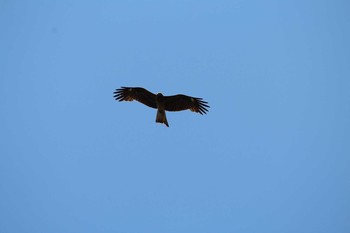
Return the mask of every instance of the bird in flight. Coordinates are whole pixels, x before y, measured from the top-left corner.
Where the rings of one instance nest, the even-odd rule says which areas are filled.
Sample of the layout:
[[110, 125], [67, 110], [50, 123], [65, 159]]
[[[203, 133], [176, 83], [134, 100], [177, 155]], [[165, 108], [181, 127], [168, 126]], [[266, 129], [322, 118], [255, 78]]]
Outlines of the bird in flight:
[[167, 120], [165, 111], [175, 111], [190, 110], [202, 114], [207, 114], [209, 106], [207, 102], [202, 100], [202, 98], [199, 98], [188, 96], [181, 94], [169, 96], [165, 96], [161, 93], [155, 94], [143, 88], [139, 87], [122, 87], [115, 90], [114, 94], [114, 98], [118, 101], [131, 101], [135, 100], [140, 102], [144, 104], [149, 107], [157, 109], [156, 122], [159, 123], [164, 123], [168, 128], [169, 126]]

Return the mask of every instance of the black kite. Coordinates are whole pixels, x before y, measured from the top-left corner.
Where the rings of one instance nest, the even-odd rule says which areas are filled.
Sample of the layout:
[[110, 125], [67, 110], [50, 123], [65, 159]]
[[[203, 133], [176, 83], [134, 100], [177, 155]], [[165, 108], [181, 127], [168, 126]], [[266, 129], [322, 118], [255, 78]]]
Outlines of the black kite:
[[121, 87], [114, 92], [114, 98], [119, 101], [131, 101], [135, 100], [140, 102], [152, 108], [157, 109], [156, 122], [160, 123], [164, 123], [168, 128], [169, 126], [167, 120], [165, 111], [175, 111], [190, 110], [202, 114], [207, 114], [209, 106], [207, 105], [208, 103], [199, 98], [188, 96], [181, 94], [170, 96], [163, 96], [160, 92], [156, 95], [143, 88], [137, 87]]

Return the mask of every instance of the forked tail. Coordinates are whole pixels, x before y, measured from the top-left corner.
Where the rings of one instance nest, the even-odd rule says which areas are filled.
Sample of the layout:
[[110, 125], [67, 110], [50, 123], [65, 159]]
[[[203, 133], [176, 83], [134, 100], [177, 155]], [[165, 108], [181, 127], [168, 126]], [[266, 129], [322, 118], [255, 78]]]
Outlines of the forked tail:
[[163, 123], [168, 127], [169, 127], [166, 116], [165, 110], [158, 110], [157, 113], [156, 118], [156, 122], [159, 123]]

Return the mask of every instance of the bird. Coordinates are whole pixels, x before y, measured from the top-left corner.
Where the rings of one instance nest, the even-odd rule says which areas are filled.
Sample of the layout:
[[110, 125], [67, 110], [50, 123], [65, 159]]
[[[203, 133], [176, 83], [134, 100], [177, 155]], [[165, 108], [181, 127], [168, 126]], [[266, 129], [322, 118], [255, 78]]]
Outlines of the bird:
[[113, 92], [115, 100], [120, 101], [131, 101], [135, 100], [147, 106], [152, 108], [157, 109], [156, 119], [156, 123], [162, 123], [169, 127], [165, 111], [176, 111], [189, 110], [198, 113], [202, 115], [207, 113], [209, 107], [208, 103], [201, 98], [193, 97], [181, 94], [174, 95], [170, 96], [165, 96], [161, 93], [155, 94], [141, 87], [125, 87], [121, 86], [123, 87], [117, 89]]

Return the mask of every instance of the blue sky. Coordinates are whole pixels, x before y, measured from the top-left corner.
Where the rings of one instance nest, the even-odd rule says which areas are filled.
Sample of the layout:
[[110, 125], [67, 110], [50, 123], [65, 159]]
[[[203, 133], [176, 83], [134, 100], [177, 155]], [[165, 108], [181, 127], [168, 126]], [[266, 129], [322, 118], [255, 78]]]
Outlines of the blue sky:
[[[350, 146], [350, 65], [350, 6], [348, 1], [277, 0], [167, 1], [0, 1], [0, 113], [0, 232], [119, 232], [123, 233], [150, 232], [200, 232], [241, 233], [350, 232]], [[181, 93], [204, 98], [211, 106], [209, 114], [202, 116], [191, 112], [167, 113], [170, 128], [155, 123], [156, 111], [137, 103], [119, 103], [113, 100], [113, 90], [121, 86], [142, 86], [153, 92], [168, 95]]]

